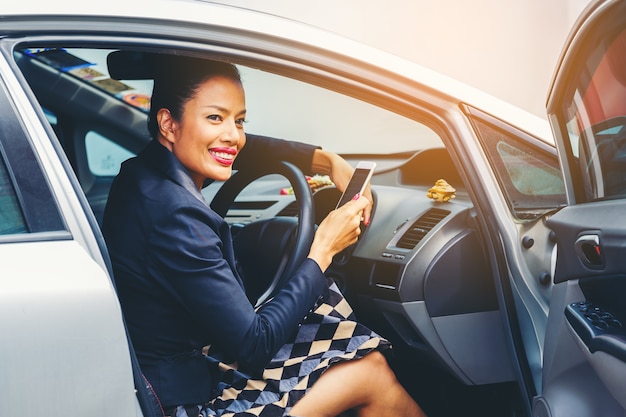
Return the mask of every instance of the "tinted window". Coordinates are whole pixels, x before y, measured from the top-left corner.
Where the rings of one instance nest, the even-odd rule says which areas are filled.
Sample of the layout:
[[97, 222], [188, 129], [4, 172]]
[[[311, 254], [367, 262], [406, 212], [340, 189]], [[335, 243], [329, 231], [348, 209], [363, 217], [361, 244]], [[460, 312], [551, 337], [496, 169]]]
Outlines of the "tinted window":
[[530, 153], [526, 153], [524, 149], [517, 148], [506, 142], [501, 141], [496, 144], [499, 158], [501, 159], [503, 168], [516, 192], [520, 193], [527, 196], [545, 196], [556, 195], [564, 193], [564, 188], [562, 179], [559, 171], [542, 159]]
[[593, 47], [584, 62], [576, 68], [576, 73], [560, 109], [559, 122], [565, 134], [566, 147], [575, 182], [577, 201], [591, 201], [601, 199], [626, 197], [626, 31], [620, 28], [593, 43]]
[[65, 225], [62, 219], [48, 181], [40, 165], [39, 160], [23, 127], [14, 110], [13, 102], [7, 97], [4, 85], [0, 82], [0, 140], [0, 228], [3, 234], [32, 232], [30, 233], [65, 230]]
[[6, 165], [0, 156], [0, 235], [20, 233], [26, 233], [27, 231], [23, 215], [18, 203], [17, 195], [8, 172]]
[[[501, 128], [482, 120], [473, 120], [499, 182], [502, 188], [514, 215], [520, 219], [534, 219], [546, 212], [565, 205], [566, 201], [564, 182], [555, 151], [550, 151], [546, 145], [541, 143], [537, 140], [522, 140], [504, 127]], [[518, 130], [516, 135], [523, 135]], [[537, 146], [530, 145], [535, 142]]]

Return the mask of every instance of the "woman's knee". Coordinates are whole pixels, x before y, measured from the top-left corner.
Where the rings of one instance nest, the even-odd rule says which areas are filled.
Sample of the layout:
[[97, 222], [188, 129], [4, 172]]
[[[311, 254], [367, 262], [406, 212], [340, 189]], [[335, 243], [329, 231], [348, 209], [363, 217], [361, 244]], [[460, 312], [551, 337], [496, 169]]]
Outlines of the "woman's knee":
[[361, 358], [366, 367], [366, 372], [370, 377], [369, 379], [376, 383], [387, 384], [391, 382], [395, 382], [396, 380], [395, 374], [389, 365], [385, 356], [379, 351], [374, 351]]
[[365, 363], [368, 367], [372, 367], [374, 369], [379, 369], [377, 368], [383, 369], [388, 365], [386, 359], [383, 354], [379, 351], [376, 350], [369, 353], [360, 360]]

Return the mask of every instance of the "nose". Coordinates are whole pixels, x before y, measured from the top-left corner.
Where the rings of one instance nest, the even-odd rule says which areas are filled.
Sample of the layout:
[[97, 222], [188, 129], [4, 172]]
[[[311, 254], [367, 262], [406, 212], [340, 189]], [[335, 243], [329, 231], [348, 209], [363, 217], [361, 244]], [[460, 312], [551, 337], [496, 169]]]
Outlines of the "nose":
[[227, 142], [233, 144], [237, 143], [239, 140], [242, 132], [235, 120], [231, 120], [230, 118], [223, 124], [224, 130], [222, 135], [222, 139]]

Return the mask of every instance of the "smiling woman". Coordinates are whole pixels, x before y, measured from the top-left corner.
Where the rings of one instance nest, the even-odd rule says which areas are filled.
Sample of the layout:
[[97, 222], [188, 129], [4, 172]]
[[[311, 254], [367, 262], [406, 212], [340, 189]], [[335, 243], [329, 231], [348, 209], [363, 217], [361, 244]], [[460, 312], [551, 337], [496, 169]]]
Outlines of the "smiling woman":
[[[229, 225], [205, 201], [200, 193], [206, 181], [224, 181], [230, 178], [233, 164], [246, 143], [243, 125], [246, 113], [245, 96], [237, 68], [224, 62], [179, 57], [147, 56], [156, 76], [147, 125], [153, 139], [139, 155], [125, 162], [112, 185], [104, 216], [103, 231], [110, 253], [121, 302], [142, 370], [168, 413], [179, 417], [228, 413], [238, 417], [260, 412], [265, 416], [303, 415], [312, 416], [336, 415], [353, 408], [359, 415], [424, 416], [421, 410], [400, 384], [381, 353], [389, 349], [387, 341], [354, 320], [351, 308], [334, 283], [323, 276], [334, 256], [356, 242], [361, 230], [359, 225], [370, 200], [358, 195], [352, 201], [329, 214], [318, 226], [307, 256], [296, 268], [285, 285], [258, 309], [249, 300], [236, 262]], [[307, 145], [290, 143], [295, 152], [306, 155], [314, 166], [321, 151]], [[329, 172], [335, 174], [348, 164], [336, 156]], [[277, 140], [265, 142], [265, 152], [288, 143]], [[342, 393], [331, 398], [327, 393], [340, 388]], [[356, 389], [366, 379], [368, 389]], [[114, 55], [109, 63], [121, 61]], [[357, 380], [351, 377], [356, 373], [363, 376]]]
[[[199, 191], [207, 179], [224, 181], [230, 178], [235, 157], [245, 144], [244, 124], [246, 112], [245, 98], [239, 75], [235, 67], [217, 62], [178, 62], [180, 58], [172, 63], [165, 61], [158, 64], [148, 121], [148, 128], [152, 137], [158, 139], [185, 167]], [[209, 78], [206, 74], [218, 74]]]

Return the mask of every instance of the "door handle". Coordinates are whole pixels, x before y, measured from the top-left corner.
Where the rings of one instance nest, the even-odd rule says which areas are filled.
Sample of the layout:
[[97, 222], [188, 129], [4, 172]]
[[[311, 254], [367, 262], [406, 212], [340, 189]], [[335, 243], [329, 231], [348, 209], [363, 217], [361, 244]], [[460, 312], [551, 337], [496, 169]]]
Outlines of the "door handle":
[[579, 236], [575, 242], [575, 250], [577, 255], [584, 265], [593, 269], [602, 269], [604, 266], [604, 258], [599, 234], [585, 234], [580, 236]]

